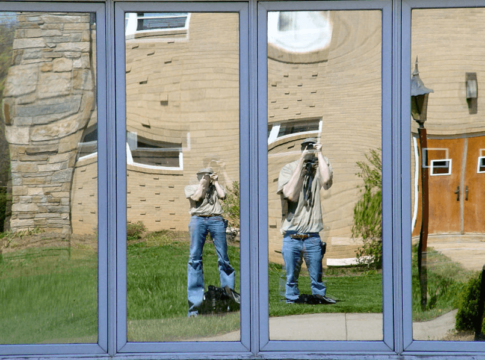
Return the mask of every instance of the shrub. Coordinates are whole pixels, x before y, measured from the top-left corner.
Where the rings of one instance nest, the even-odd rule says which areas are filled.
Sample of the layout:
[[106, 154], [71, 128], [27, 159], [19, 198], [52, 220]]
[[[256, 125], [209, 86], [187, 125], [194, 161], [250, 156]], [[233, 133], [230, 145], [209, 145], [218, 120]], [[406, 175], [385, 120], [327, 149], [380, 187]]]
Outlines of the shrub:
[[240, 198], [239, 181], [233, 181], [231, 189], [226, 189], [226, 197], [222, 205], [224, 212], [225, 218], [229, 221], [229, 226], [233, 228], [240, 229]]
[[[455, 326], [457, 330], [474, 330], [475, 324], [478, 317], [478, 309], [480, 293], [482, 273], [478, 276], [472, 277], [468, 282], [458, 298], [458, 311], [456, 315], [456, 321]], [[485, 327], [482, 322], [482, 332], [485, 332]]]
[[143, 222], [139, 221], [135, 223], [128, 223], [127, 226], [127, 240], [136, 240], [141, 239], [142, 235], [146, 230], [146, 228]]
[[369, 153], [365, 155], [366, 161], [360, 161], [356, 163], [360, 170], [356, 175], [364, 180], [364, 184], [363, 188], [360, 186], [361, 197], [355, 205], [353, 219], [352, 234], [353, 238], [362, 237], [364, 245], [356, 250], [356, 257], [360, 263], [374, 266], [380, 268], [382, 264], [382, 164], [381, 160], [380, 149], [371, 149]]

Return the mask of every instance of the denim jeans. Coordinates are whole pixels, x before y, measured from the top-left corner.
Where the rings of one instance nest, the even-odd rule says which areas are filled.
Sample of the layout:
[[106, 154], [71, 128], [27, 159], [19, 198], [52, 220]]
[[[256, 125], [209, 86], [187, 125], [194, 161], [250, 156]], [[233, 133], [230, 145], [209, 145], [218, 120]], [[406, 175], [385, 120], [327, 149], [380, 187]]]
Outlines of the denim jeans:
[[282, 254], [284, 259], [286, 270], [286, 287], [285, 296], [289, 303], [298, 299], [299, 295], [298, 282], [299, 273], [301, 268], [302, 258], [304, 259], [310, 276], [311, 284], [311, 290], [313, 295], [326, 295], [326, 288], [322, 281], [322, 253], [320, 236], [316, 234], [304, 240], [297, 239], [293, 239], [289, 236], [297, 233], [292, 231], [287, 231], [284, 237], [283, 242]]
[[187, 289], [189, 309], [189, 315], [197, 315], [197, 309], [203, 301], [204, 289], [204, 282], [202, 256], [203, 248], [207, 234], [209, 233], [214, 243], [218, 258], [218, 265], [221, 287], [227, 286], [234, 290], [235, 280], [235, 269], [230, 265], [227, 253], [226, 230], [224, 221], [221, 216], [206, 217], [192, 216], [189, 225], [189, 229], [191, 241], [187, 273], [188, 282], [187, 283]]

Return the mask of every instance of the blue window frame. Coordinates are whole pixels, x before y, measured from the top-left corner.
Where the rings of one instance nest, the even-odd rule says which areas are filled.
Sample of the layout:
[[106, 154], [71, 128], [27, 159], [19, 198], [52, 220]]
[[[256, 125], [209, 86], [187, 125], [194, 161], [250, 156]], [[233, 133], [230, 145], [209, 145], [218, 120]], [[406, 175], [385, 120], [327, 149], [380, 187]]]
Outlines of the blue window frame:
[[[97, 123], [98, 193], [98, 344], [44, 344], [0, 345], [0, 358], [32, 357], [53, 358], [73, 357], [154, 358], [372, 358], [400, 359], [405, 358], [439, 358], [455, 356], [462, 358], [485, 357], [485, 342], [415, 341], [412, 334], [411, 233], [410, 228], [411, 220], [411, 125], [410, 121], [411, 13], [413, 9], [485, 7], [485, 0], [463, 0], [459, 2], [446, 0], [280, 1], [202, 2], [131, 2], [106, 0], [87, 2], [0, 2], [0, 11], [89, 12], [96, 14], [97, 32], [96, 42], [98, 119]], [[268, 176], [267, 71], [267, 11], [295, 11], [301, 10], [378, 10], [382, 12], [382, 123], [383, 211], [383, 341], [277, 341], [269, 339], [268, 274]], [[210, 12], [238, 12], [240, 24], [239, 47], [240, 110], [241, 256], [241, 340], [233, 342], [190, 342], [140, 343], [127, 341], [126, 260], [126, 176], [125, 66], [124, 61], [125, 41], [125, 12], [179, 13]]]

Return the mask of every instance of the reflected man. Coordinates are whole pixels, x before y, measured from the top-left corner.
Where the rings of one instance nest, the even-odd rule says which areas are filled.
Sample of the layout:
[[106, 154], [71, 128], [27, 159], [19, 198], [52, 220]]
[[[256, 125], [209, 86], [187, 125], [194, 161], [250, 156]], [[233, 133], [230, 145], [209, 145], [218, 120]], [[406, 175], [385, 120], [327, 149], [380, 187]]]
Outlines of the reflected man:
[[301, 144], [302, 153], [299, 159], [284, 166], [280, 172], [278, 180], [278, 188], [277, 193], [281, 195], [282, 205], [282, 220], [281, 231], [284, 236], [282, 252], [286, 269], [286, 291], [285, 295], [287, 303], [292, 303], [299, 299], [298, 279], [303, 257], [310, 275], [312, 294], [323, 303], [334, 304], [335, 300], [326, 297], [326, 288], [322, 281], [322, 263], [324, 248], [319, 234], [323, 229], [322, 213], [320, 199], [320, 191], [322, 187], [326, 190], [330, 188], [332, 184], [333, 172], [328, 160], [322, 153], [322, 145], [314, 138], [307, 138]]
[[190, 238], [191, 240], [187, 274], [188, 278], [187, 288], [189, 309], [188, 316], [198, 316], [198, 308], [202, 303], [204, 295], [204, 283], [202, 257], [203, 248], [207, 234], [211, 234], [218, 257], [218, 264], [221, 288], [229, 287], [229, 289], [234, 290], [235, 282], [235, 269], [230, 265], [227, 253], [226, 230], [226, 223], [222, 216], [223, 210], [219, 200], [225, 198], [225, 191], [218, 181], [218, 175], [214, 173], [212, 168], [203, 168], [197, 174], [199, 183], [195, 185], [189, 185], [185, 187], [185, 196], [190, 202], [190, 209], [191, 219], [189, 225]]

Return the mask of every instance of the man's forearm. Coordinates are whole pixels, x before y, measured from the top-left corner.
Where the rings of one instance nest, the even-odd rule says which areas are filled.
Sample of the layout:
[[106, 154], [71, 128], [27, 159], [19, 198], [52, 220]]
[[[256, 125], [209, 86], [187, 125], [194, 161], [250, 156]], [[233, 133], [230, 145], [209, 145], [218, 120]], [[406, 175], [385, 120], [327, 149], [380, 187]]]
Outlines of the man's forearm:
[[190, 198], [195, 201], [199, 201], [200, 199], [204, 197], [207, 191], [208, 187], [206, 187], [201, 184], [200, 183], [196, 191]]
[[222, 199], [226, 198], [225, 197], [225, 192], [222, 188], [218, 182], [219, 181], [215, 181], [214, 184], [215, 187], [219, 198]]
[[319, 166], [320, 175], [322, 179], [322, 184], [326, 189], [328, 186], [329, 182], [331, 178], [330, 170], [321, 152], [319, 152], [318, 155]]
[[295, 202], [298, 200], [303, 184], [302, 168], [303, 164], [303, 157], [301, 157], [294, 172], [293, 173], [289, 181], [283, 188], [283, 196], [290, 201]]

